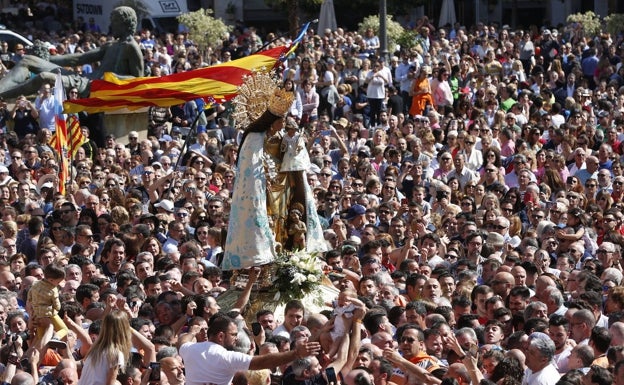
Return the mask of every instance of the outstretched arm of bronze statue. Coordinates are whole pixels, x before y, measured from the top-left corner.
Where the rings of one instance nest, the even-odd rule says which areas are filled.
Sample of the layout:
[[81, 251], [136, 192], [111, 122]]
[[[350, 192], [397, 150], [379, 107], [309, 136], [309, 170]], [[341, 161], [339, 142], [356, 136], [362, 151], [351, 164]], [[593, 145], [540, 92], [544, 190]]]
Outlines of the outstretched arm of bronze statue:
[[62, 55], [56, 55], [50, 56], [50, 62], [63, 67], [73, 67], [78, 65], [89, 64], [94, 63], [102, 59], [106, 51], [105, 49], [101, 48], [96, 48], [83, 53], [66, 54]]

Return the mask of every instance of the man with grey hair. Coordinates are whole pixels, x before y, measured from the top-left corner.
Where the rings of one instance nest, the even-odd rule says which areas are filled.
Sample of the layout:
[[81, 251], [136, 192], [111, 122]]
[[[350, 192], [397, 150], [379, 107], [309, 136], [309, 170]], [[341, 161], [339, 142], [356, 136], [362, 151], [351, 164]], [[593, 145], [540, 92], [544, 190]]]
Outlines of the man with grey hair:
[[69, 264], [65, 266], [66, 279], [65, 277], [66, 282], [67, 281], [75, 280], [79, 282], [79, 284], [82, 280], [82, 271], [80, 267], [76, 264]]
[[603, 242], [599, 247], [595, 254], [597, 258], [602, 264], [605, 269], [613, 267], [614, 263], [616, 259], [616, 254], [619, 258], [619, 251], [615, 244], [611, 242]]
[[538, 301], [530, 302], [526, 307], [524, 311], [524, 320], [526, 321], [532, 318], [541, 318], [548, 321], [548, 314], [547, 305], [542, 302]]
[[612, 267], [605, 269], [601, 275], [601, 281], [604, 282], [607, 280], [611, 280], [612, 281], [618, 286], [622, 283], [624, 276], [621, 271], [613, 267]]
[[289, 337], [291, 344], [295, 342], [300, 339], [308, 339], [312, 336], [310, 331], [306, 326], [302, 325], [298, 325], [298, 326], [293, 327], [290, 332], [290, 336]]
[[454, 155], [453, 161], [455, 168], [448, 174], [447, 179], [450, 179], [454, 177], [458, 179], [460, 185], [460, 189], [463, 190], [466, 184], [472, 181], [476, 183], [479, 179], [479, 175], [474, 171], [465, 166], [466, 160], [466, 156], [465, 152], [461, 151]]
[[478, 339], [475, 330], [467, 327], [465, 327], [455, 331], [455, 336], [459, 344], [465, 351], [469, 351], [470, 345], [474, 344], [478, 345]]
[[422, 141], [419, 137], [415, 137], [409, 142], [412, 155], [413, 156], [409, 157], [403, 160], [408, 160], [416, 162], [426, 162], [428, 165], [431, 161], [431, 158], [426, 154], [422, 152]]
[[586, 166], [585, 162], [587, 154], [584, 148], [580, 147], [579, 147], [574, 150], [574, 162], [568, 166], [569, 171], [571, 175], [575, 175], [578, 171], [586, 168]]
[[607, 191], [610, 195], [613, 191], [612, 180], [612, 175], [610, 170], [605, 168], [606, 169], [600, 169], [598, 172], [598, 192], [603, 191]]
[[[569, 246], [568, 251], [570, 255], [574, 260], [575, 264], [572, 272], [582, 270], [582, 260], [585, 253], [585, 245], [583, 239], [578, 241], [574, 242]], [[569, 283], [569, 278], [568, 281]]]
[[552, 385], [556, 384], [560, 377], [556, 367], [553, 363], [553, 358], [556, 350], [554, 342], [545, 334], [541, 333], [532, 333], [529, 338], [529, 344], [526, 356], [526, 367], [525, 374], [522, 385]]
[[494, 219], [493, 223], [494, 227], [493, 226], [494, 231], [502, 236], [506, 244], [509, 242], [511, 238], [509, 235], [510, 222], [509, 219], [508, 219], [503, 216], [498, 216], [498, 217]]
[[568, 308], [564, 304], [564, 299], [563, 295], [560, 290], [553, 286], [549, 286], [551, 287], [547, 287], [541, 295], [542, 300], [543, 300], [547, 307], [548, 313], [549, 316], [555, 314], [559, 315], [564, 316]]
[[291, 366], [292, 370], [289, 376], [288, 370], [285, 374], [284, 379], [284, 383], [293, 385], [298, 383], [317, 384], [322, 384], [324, 383], [322, 367], [315, 356], [309, 356], [307, 357], [299, 358], [292, 362]]
[[[590, 155], [585, 158], [585, 164], [586, 168], [582, 168], [573, 175], [579, 178], [580, 181], [584, 186], [588, 179], [598, 179], [597, 172], [599, 168], [599, 160], [596, 156]], [[593, 198], [592, 196], [587, 198]]]

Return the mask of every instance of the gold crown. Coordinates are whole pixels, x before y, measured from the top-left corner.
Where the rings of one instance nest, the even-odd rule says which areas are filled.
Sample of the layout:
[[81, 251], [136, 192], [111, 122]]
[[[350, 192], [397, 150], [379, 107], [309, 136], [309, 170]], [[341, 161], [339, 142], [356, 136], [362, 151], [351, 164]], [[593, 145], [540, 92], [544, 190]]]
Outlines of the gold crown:
[[267, 110], [278, 116], [282, 116], [286, 114], [290, 108], [294, 99], [294, 94], [279, 89], [280, 79], [272, 72], [268, 72], [263, 69], [253, 71], [250, 75], [246, 76], [242, 84], [238, 89], [238, 94], [233, 100], [235, 109], [232, 115], [235, 120], [237, 128], [244, 129], [261, 116]]
[[269, 103], [268, 110], [273, 114], [277, 116], [282, 116], [286, 115], [293, 103], [295, 96], [293, 92], [289, 92], [281, 88], [279, 88], [274, 91]]

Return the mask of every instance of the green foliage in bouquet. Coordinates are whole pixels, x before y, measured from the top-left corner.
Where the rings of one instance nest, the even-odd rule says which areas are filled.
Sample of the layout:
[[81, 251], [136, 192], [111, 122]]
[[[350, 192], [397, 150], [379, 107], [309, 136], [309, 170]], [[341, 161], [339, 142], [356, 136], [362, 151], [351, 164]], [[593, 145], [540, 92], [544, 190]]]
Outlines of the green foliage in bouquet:
[[624, 31], [624, 14], [619, 13], [617, 14], [613, 14], [609, 15], [604, 18], [604, 22], [606, 23], [606, 29], [609, 34], [615, 39], [618, 35]]

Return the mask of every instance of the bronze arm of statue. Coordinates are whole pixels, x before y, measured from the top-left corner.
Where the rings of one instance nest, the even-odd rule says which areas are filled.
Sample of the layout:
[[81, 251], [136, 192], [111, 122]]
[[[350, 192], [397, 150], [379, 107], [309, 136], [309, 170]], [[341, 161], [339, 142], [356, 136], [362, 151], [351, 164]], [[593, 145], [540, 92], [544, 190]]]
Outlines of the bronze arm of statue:
[[[136, 12], [130, 7], [116, 7], [111, 14], [111, 21], [112, 29], [115, 40], [95, 49], [83, 53], [51, 56], [49, 60], [33, 55], [25, 55], [5, 77], [0, 80], [0, 96], [7, 98], [15, 98], [20, 95], [28, 95], [35, 94], [44, 83], [54, 84], [56, 72], [61, 71], [64, 88], [76, 87], [81, 97], [88, 97], [91, 79], [101, 79], [105, 72], [112, 72], [121, 77], [137, 77], [144, 76], [144, 65], [143, 56], [139, 46], [133, 37], [137, 24]], [[64, 68], [78, 66], [99, 61], [100, 65], [91, 73], [84, 76], [75, 73]]]

